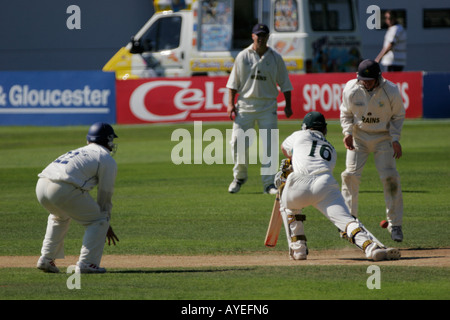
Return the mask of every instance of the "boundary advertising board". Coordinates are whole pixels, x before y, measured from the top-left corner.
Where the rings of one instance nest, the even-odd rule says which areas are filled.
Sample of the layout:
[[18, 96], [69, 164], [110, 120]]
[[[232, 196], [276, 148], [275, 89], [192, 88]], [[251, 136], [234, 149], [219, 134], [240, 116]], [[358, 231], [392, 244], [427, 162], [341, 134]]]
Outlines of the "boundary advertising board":
[[115, 78], [114, 73], [107, 73], [99, 71], [36, 71], [24, 72], [19, 71], [15, 72], [0, 72], [0, 125], [47, 125], [51, 126], [91, 124], [98, 121], [116, 123], [115, 104], [116, 100], [115, 93]]
[[[226, 112], [228, 100], [227, 77], [192, 77], [190, 78], [159, 78], [116, 81], [117, 99], [117, 123], [121, 124], [189, 122], [194, 121], [220, 121], [229, 120]], [[292, 108], [295, 115], [290, 119], [302, 119], [307, 112], [314, 111], [321, 111], [327, 119], [339, 119], [339, 107], [341, 102], [342, 91], [347, 81], [357, 76], [353, 73], [331, 73], [323, 74], [291, 75], [290, 78], [294, 88], [292, 95]], [[383, 73], [384, 77], [397, 84], [405, 105], [407, 118], [422, 118], [422, 72], [403, 72], [401, 73]], [[283, 110], [285, 105], [284, 96], [280, 93], [278, 100], [278, 111], [279, 119], [286, 119]]]

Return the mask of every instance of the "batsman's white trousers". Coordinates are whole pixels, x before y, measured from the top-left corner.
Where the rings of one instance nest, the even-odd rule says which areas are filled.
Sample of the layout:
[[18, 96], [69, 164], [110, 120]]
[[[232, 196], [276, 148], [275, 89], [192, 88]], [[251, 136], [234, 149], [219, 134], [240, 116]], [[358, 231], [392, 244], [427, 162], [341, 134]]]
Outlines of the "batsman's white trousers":
[[391, 138], [385, 134], [369, 134], [355, 128], [353, 133], [355, 150], [347, 150], [346, 161], [346, 170], [341, 174], [342, 182], [342, 194], [348, 207], [353, 216], [358, 217], [358, 196], [362, 172], [370, 153], [374, 153], [374, 162], [382, 183], [384, 191], [384, 196], [386, 207], [386, 213], [388, 222], [393, 226], [401, 226], [403, 215], [403, 200], [399, 174], [396, 168], [396, 162], [393, 153]]
[[[233, 126], [233, 130], [231, 140], [231, 147], [234, 164], [233, 171], [234, 178], [238, 179], [247, 180], [248, 176], [248, 169], [249, 161], [254, 159], [255, 163], [260, 152], [269, 157], [270, 162], [261, 164], [261, 173], [263, 187], [265, 188], [273, 183], [275, 175], [278, 169], [278, 162], [279, 150], [278, 146], [272, 146], [272, 135], [276, 133], [271, 129], [278, 129], [276, 108], [274, 111], [256, 112], [245, 112], [237, 113]], [[258, 150], [259, 154], [255, 154], [249, 155], [249, 148], [252, 143], [257, 143], [257, 141], [247, 141], [249, 136], [248, 129], [253, 129], [257, 134], [256, 140], [258, 137], [258, 132], [262, 143], [262, 150]], [[277, 166], [272, 174], [262, 174], [266, 171], [269, 172], [273, 161]], [[261, 139], [261, 129], [265, 132], [267, 139]], [[272, 153], [272, 147], [277, 152]], [[279, 137], [275, 137], [277, 142]]]
[[41, 251], [41, 255], [51, 259], [59, 259], [64, 258], [64, 239], [69, 227], [71, 219], [76, 221], [85, 227], [85, 233], [83, 239], [79, 261], [88, 264], [94, 264], [99, 266], [103, 252], [106, 236], [109, 226], [109, 220], [106, 213], [100, 211], [100, 207], [87, 191], [81, 190], [70, 184], [63, 182], [54, 182], [45, 178], [40, 178], [37, 183], [36, 188], [36, 192], [37, 198], [40, 203], [50, 214], [48, 220], [46, 232]]
[[317, 175], [305, 175], [294, 172], [289, 175], [281, 197], [281, 204], [284, 208], [298, 210], [309, 206], [313, 206], [321, 212], [338, 228], [344, 232], [348, 223], [354, 221], [354, 218], [351, 216], [342, 196], [338, 183], [330, 173], [324, 173]]
[[[289, 175], [282, 193], [280, 205], [283, 211], [288, 214], [300, 214], [301, 210], [306, 207], [311, 206], [315, 207], [341, 231], [347, 232], [347, 226], [353, 223], [357, 223], [364, 229], [356, 235], [353, 243], [362, 250], [365, 242], [370, 240], [376, 242], [371, 233], [363, 226], [361, 222], [355, 222], [355, 218], [351, 216], [340, 191], [339, 185], [330, 172], [326, 172], [318, 175], [307, 175], [300, 173], [294, 172]], [[365, 250], [366, 257], [371, 257], [372, 250], [377, 246], [373, 244]], [[296, 227], [297, 231], [303, 231], [303, 228]], [[300, 221], [290, 224], [303, 224]], [[292, 231], [295, 227], [290, 226]]]

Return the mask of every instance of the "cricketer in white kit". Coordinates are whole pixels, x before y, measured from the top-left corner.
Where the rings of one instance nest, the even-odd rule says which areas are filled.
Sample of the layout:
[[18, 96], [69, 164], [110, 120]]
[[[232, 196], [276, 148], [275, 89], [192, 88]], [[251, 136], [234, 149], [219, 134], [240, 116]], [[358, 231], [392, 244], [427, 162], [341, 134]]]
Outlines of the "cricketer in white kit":
[[[56, 266], [54, 260], [64, 258], [64, 239], [72, 219], [83, 225], [85, 229], [80, 256], [75, 270], [81, 273], [103, 273], [107, 270], [100, 267], [100, 263], [106, 238], [115, 245], [115, 240], [118, 240], [109, 223], [112, 209], [112, 199], [117, 171], [117, 165], [110, 153], [115, 152], [116, 144], [112, 143], [117, 136], [110, 124], [98, 122], [92, 125], [89, 130], [87, 140], [88, 145], [68, 152], [51, 163], [40, 173], [36, 188], [36, 193], [38, 201], [49, 213], [46, 232], [41, 251], [41, 255], [36, 267], [46, 272], [56, 273], [60, 271]], [[88, 193], [97, 185], [97, 201]]]
[[[281, 56], [266, 44], [269, 38], [269, 30], [267, 26], [262, 24], [256, 24], [253, 29], [252, 34], [253, 44], [240, 52], [236, 58], [226, 86], [229, 90], [229, 101], [227, 111], [230, 118], [234, 121], [231, 142], [234, 162], [233, 173], [234, 179], [227, 190], [231, 193], [237, 193], [240, 189], [241, 185], [245, 183], [248, 177], [248, 164], [249, 160], [248, 149], [250, 144], [246, 143], [244, 152], [239, 152], [238, 141], [244, 141], [247, 130], [254, 128], [257, 123], [259, 130], [266, 130], [267, 136], [262, 140], [264, 152], [268, 153], [271, 149], [272, 135], [278, 127], [277, 104], [277, 98], [279, 94], [277, 84], [285, 96], [286, 105], [284, 111], [288, 118], [292, 115], [291, 104], [291, 93], [293, 89], [286, 66]], [[263, 193], [276, 194], [276, 189], [273, 184], [274, 174], [262, 174]], [[262, 169], [271, 167], [271, 163], [262, 164]], [[237, 105], [235, 105], [235, 98], [238, 94]], [[269, 155], [270, 160], [275, 155]]]
[[[345, 236], [349, 241], [364, 251], [367, 258], [375, 261], [399, 259], [400, 253], [398, 249], [392, 248], [387, 248], [368, 231], [361, 222], [351, 215], [343, 199], [339, 186], [332, 173], [336, 163], [337, 153], [331, 143], [326, 140], [327, 126], [324, 116], [320, 113], [315, 111], [307, 114], [303, 120], [302, 129], [293, 133], [283, 141], [281, 148], [284, 155], [291, 159], [292, 171], [287, 177], [281, 196], [280, 208], [288, 241], [290, 257], [295, 260], [306, 260], [308, 252], [303, 222], [307, 219], [302, 213], [302, 209], [309, 206], [315, 207], [331, 221]], [[276, 181], [280, 174], [276, 174], [275, 184], [280, 186], [280, 182]]]
[[358, 195], [362, 172], [370, 153], [374, 153], [374, 161], [383, 186], [387, 220], [389, 224], [388, 229], [391, 233], [391, 238], [395, 241], [401, 242], [403, 238], [402, 226], [403, 218], [403, 199], [399, 173], [396, 168], [396, 160], [402, 156], [402, 148], [400, 143], [401, 133], [405, 116], [405, 110], [402, 97], [396, 84], [383, 78], [379, 64], [372, 60], [363, 60], [358, 67], [357, 79], [350, 80], [344, 88], [342, 102], [340, 109], [340, 120], [344, 137], [344, 144], [347, 149], [346, 162], [346, 170], [341, 174], [342, 180], [342, 194], [353, 216], [358, 217]]

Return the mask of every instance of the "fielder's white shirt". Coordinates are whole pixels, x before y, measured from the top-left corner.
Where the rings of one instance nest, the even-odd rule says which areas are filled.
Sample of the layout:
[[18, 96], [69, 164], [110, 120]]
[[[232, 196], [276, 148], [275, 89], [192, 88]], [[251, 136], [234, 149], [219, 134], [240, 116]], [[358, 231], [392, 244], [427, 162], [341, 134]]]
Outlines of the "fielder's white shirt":
[[285, 64], [280, 54], [269, 47], [265, 54], [261, 57], [253, 48], [253, 44], [248, 47], [239, 53], [235, 60], [234, 65], [229, 77], [227, 84], [227, 88], [237, 90], [239, 95], [238, 100], [238, 108], [239, 112], [252, 112], [270, 110], [277, 110], [277, 98], [279, 93], [277, 85], [280, 87], [281, 92], [285, 92], [293, 90]]
[[336, 164], [337, 153], [331, 143], [326, 140], [324, 135], [319, 131], [307, 129], [308, 130], [300, 130], [295, 132], [285, 139], [282, 144], [282, 148], [292, 157], [291, 161], [294, 172], [306, 174], [318, 174], [326, 172], [332, 173]]
[[107, 211], [110, 215], [112, 207], [112, 197], [114, 190], [114, 186], [117, 173], [117, 164], [110, 154], [108, 149], [95, 143], [91, 143], [86, 146], [73, 150], [61, 156], [47, 166], [38, 176], [42, 178], [46, 178], [58, 182], [65, 182], [73, 185], [77, 188], [87, 191], [92, 190], [96, 185], [98, 186], [97, 195], [97, 201], [102, 211]]
[[407, 35], [405, 30], [402, 25], [398, 24], [389, 27], [385, 35], [383, 47], [388, 47], [392, 42], [393, 48], [381, 59], [380, 63], [385, 66], [398, 65], [405, 66], [407, 57]]
[[345, 85], [342, 96], [342, 103], [340, 107], [340, 120], [344, 135], [349, 134], [353, 134], [353, 127], [355, 126], [362, 131], [369, 133], [379, 133], [388, 134], [392, 137], [392, 141], [400, 141], [401, 132], [405, 116], [405, 110], [402, 98], [397, 85], [381, 77], [379, 86], [369, 93], [360, 82], [356, 79], [351, 80]]

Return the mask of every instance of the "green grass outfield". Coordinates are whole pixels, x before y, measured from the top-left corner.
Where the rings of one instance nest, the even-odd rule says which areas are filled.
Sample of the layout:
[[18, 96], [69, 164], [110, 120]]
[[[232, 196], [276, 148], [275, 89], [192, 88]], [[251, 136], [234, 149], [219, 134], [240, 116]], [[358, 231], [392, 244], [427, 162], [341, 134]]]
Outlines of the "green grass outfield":
[[[286, 241], [283, 229], [276, 249], [264, 248], [263, 242], [274, 197], [262, 194], [258, 164], [250, 166], [250, 178], [238, 194], [228, 194], [227, 189], [232, 179], [232, 164], [173, 164], [171, 157], [172, 150], [181, 143], [170, 139], [176, 129], [187, 129], [194, 136], [193, 124], [172, 125], [115, 125], [119, 146], [116, 156], [118, 170], [111, 223], [121, 242], [115, 247], [105, 246], [105, 255], [224, 255], [257, 254], [286, 250]], [[365, 265], [323, 266], [302, 266], [300, 262], [297, 266], [207, 267], [139, 268], [109, 268], [105, 275], [82, 275], [81, 290], [68, 290], [66, 283], [69, 276], [62, 267], [62, 274], [46, 274], [34, 268], [0, 268], [0, 299], [27, 300], [41, 299], [200, 300], [229, 300], [392, 299], [446, 300], [450, 298], [450, 274], [448, 268], [440, 267], [393, 266], [381, 263], [381, 289], [369, 290], [365, 284], [369, 276]], [[385, 215], [384, 199], [379, 178], [371, 156], [364, 170], [360, 196], [360, 219], [384, 244], [409, 249], [450, 248], [450, 121], [407, 120], [404, 126], [402, 139], [403, 157], [397, 162], [402, 182], [405, 212], [404, 219], [404, 243], [394, 243], [378, 225]], [[46, 165], [65, 152], [84, 145], [88, 126], [68, 127], [0, 127], [0, 259], [10, 256], [39, 256], [48, 214], [38, 204], [35, 194], [37, 175]], [[314, 208], [307, 208], [306, 234], [310, 251], [353, 247], [347, 241], [339, 239], [336, 228]], [[345, 165], [345, 152], [338, 122], [330, 121], [328, 139], [337, 149], [338, 159], [334, 174], [338, 182]], [[73, 221], [65, 242], [65, 255], [78, 255], [84, 230]], [[216, 127], [222, 134], [224, 152], [228, 143], [225, 132], [231, 128], [231, 123], [202, 123], [202, 133]], [[299, 121], [284, 121], [279, 124], [281, 141], [300, 126]], [[207, 151], [212, 142], [204, 140], [200, 150]]]

